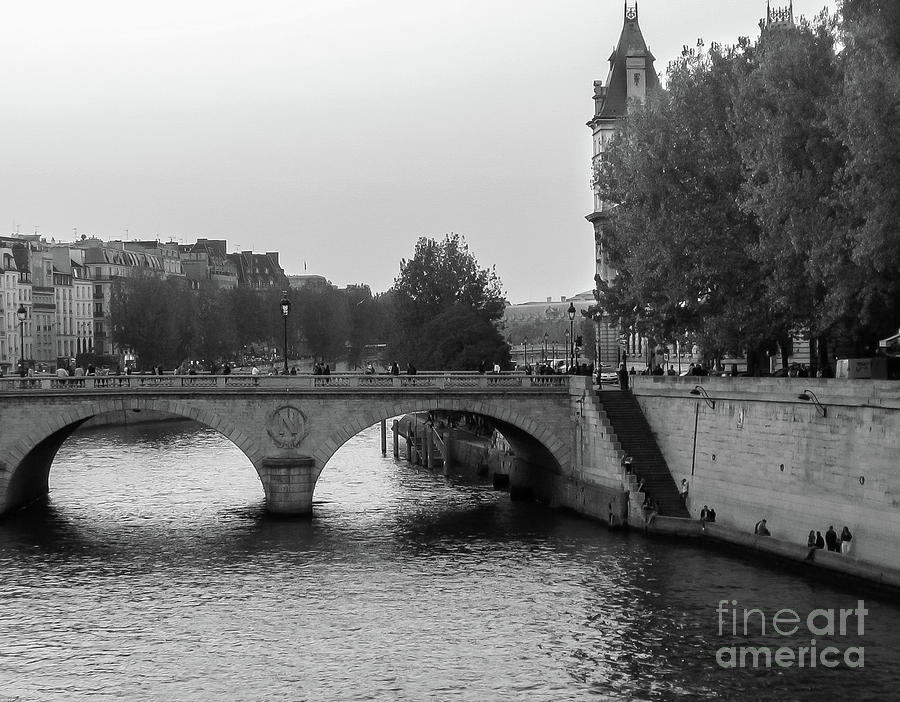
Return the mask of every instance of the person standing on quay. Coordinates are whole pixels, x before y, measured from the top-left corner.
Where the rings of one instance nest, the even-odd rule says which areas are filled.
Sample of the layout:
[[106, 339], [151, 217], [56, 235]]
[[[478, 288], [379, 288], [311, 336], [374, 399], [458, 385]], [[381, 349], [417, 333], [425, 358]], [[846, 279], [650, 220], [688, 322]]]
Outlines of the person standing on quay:
[[840, 552], [843, 554], [850, 554], [852, 536], [847, 526], [844, 526], [841, 533], [840, 538]]
[[686, 479], [682, 479], [681, 483], [680, 490], [682, 505], [686, 508], [686, 504], [688, 495], [688, 484]]
[[825, 541], [828, 551], [834, 552], [838, 551], [838, 537], [837, 533], [834, 529], [833, 525], [829, 525], [825, 535]]
[[700, 513], [700, 520], [701, 528], [705, 528], [705, 525], [708, 519], [709, 513], [709, 509], [707, 505], [704, 505]]

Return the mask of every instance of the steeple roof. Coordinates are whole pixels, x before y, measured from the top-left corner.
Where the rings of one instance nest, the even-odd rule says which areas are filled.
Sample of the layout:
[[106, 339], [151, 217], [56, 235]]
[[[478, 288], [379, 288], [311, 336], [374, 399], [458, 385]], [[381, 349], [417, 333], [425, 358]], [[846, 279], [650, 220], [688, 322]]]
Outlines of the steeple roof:
[[[773, 9], [771, 5], [771, 0], [767, 0], [767, 13], [764, 28], [783, 26], [794, 26], [793, 1], [790, 0], [788, 7], [777, 8]], [[763, 24], [761, 20], [761, 28]]]
[[645, 59], [646, 77], [645, 76], [647, 94], [661, 87], [654, 66], [655, 58], [650, 51], [641, 32], [638, 19], [638, 6], [636, 0], [632, 8], [625, 1], [624, 25], [617, 45], [609, 59], [610, 69], [604, 92], [604, 98], [596, 111], [595, 118], [604, 119], [617, 119], [625, 116], [628, 99], [628, 71], [627, 59]]

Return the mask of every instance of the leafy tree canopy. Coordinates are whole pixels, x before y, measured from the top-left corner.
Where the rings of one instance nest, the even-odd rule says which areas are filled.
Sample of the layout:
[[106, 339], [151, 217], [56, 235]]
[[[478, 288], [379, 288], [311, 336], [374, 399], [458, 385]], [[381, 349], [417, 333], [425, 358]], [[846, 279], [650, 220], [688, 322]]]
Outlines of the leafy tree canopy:
[[713, 354], [769, 349], [797, 331], [862, 340], [896, 329], [900, 312], [900, 104], [900, 5], [890, 0], [844, 0], [842, 18], [764, 32], [756, 44], [742, 38], [736, 45], [685, 56], [670, 67], [666, 93], [658, 100], [632, 107], [618, 136], [611, 141], [594, 177], [599, 196], [611, 205], [602, 243], [618, 275], [612, 283], [596, 282], [599, 305], [627, 328], [661, 341], [691, 338]]
[[469, 249], [465, 239], [457, 234], [453, 233], [445, 236], [443, 241], [422, 237], [417, 241], [413, 258], [401, 261], [399, 275], [395, 279], [393, 289], [400, 304], [407, 307], [409, 316], [425, 321], [454, 306], [460, 304], [483, 313], [490, 320], [500, 319], [506, 303], [501, 283], [494, 269], [482, 269]]
[[185, 279], [171, 278], [163, 280], [153, 277], [138, 277], [123, 281], [113, 288], [110, 309], [112, 336], [117, 345], [138, 351], [146, 366], [157, 364], [173, 367], [189, 356], [196, 341], [196, 328], [194, 322], [198, 309], [196, 296], [191, 295]]
[[464, 305], [456, 305], [432, 318], [422, 329], [416, 349], [416, 362], [418, 367], [428, 370], [476, 370], [483, 362], [488, 368], [499, 362], [502, 369], [507, 369], [510, 361], [509, 347], [495, 325], [480, 312]]
[[[424, 368], [433, 363], [441, 363], [434, 370], [457, 365], [451, 358], [456, 352], [468, 360], [471, 356], [482, 356], [491, 349], [494, 359], [498, 356], [487, 339], [483, 343], [463, 330], [433, 327], [433, 320], [442, 318], [451, 323], [469, 323], [479, 318], [496, 331], [496, 321], [501, 318], [506, 304], [501, 283], [494, 269], [482, 269], [463, 238], [456, 234], [448, 234], [440, 241], [423, 237], [418, 240], [413, 257], [401, 261], [399, 273], [390, 292], [389, 300], [393, 319], [389, 332], [391, 356], [399, 361], [411, 361], [418, 367]], [[434, 336], [424, 338], [425, 328], [434, 330]], [[476, 327], [486, 333], [488, 327], [482, 324]], [[460, 340], [466, 340], [466, 346], [459, 347]], [[470, 345], [478, 348], [470, 351], [465, 349]]]

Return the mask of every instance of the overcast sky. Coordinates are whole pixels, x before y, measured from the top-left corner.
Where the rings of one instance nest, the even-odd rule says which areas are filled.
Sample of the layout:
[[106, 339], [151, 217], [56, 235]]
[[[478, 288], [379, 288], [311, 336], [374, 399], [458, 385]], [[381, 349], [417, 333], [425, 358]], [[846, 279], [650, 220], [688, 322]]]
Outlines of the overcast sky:
[[[482, 267], [495, 265], [511, 303], [568, 295], [592, 289], [594, 268], [589, 174], [593, 79], [606, 80], [609, 56], [623, 26], [622, 0], [259, 0], [157, 0], [141, 3], [112, 0], [51, 0], [47, 2], [4, 2], [0, 8], [0, 234], [40, 232], [49, 239], [71, 240], [76, 232], [106, 238], [227, 239], [230, 250], [278, 251], [286, 273], [320, 273], [337, 284], [368, 283], [376, 293], [388, 288], [420, 235], [463, 234]], [[756, 38], [766, 0], [640, 0], [640, 25], [661, 73], [684, 44], [695, 45], [698, 37], [732, 44], [740, 34]], [[811, 16], [834, 0], [794, 0], [795, 13]]]

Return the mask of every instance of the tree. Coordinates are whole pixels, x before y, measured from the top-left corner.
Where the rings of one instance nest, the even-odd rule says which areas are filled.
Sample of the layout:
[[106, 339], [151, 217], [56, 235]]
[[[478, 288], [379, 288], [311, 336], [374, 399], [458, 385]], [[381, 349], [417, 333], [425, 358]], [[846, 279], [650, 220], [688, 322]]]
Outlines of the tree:
[[118, 282], [113, 288], [110, 309], [110, 317], [113, 341], [118, 347], [131, 349], [139, 358], [144, 367], [157, 363], [173, 367], [190, 355], [194, 342], [194, 321], [196, 314], [194, 299], [183, 279], [171, 278], [163, 280], [151, 277], [137, 277]]
[[502, 285], [494, 269], [481, 269], [465, 241], [460, 235], [453, 233], [445, 236], [441, 242], [423, 237], [418, 240], [413, 258], [409, 260], [403, 259], [400, 265], [400, 274], [395, 279], [393, 289], [402, 303], [408, 303], [413, 316], [423, 321], [457, 304], [461, 304], [483, 312], [489, 320], [498, 320], [502, 315], [506, 303], [502, 290]]
[[489, 367], [498, 362], [504, 370], [509, 367], [510, 361], [509, 347], [496, 326], [479, 311], [465, 305], [456, 305], [434, 317], [422, 328], [416, 348], [415, 360], [418, 366], [428, 370], [474, 370], [483, 362]]
[[762, 273], [751, 255], [759, 233], [753, 217], [738, 206], [738, 196], [743, 181], [741, 162], [729, 129], [734, 120], [730, 96], [734, 76], [753, 60], [753, 49], [745, 42], [736, 47], [715, 47], [707, 53], [687, 55], [670, 67], [667, 93], [639, 107], [633, 106], [620, 134], [612, 140], [595, 177], [602, 200], [614, 203], [605, 242], [611, 264], [619, 273], [611, 285], [597, 279], [597, 294], [602, 306], [624, 328], [651, 338], [651, 348], [658, 341], [672, 341], [688, 333], [714, 356], [760, 344], [781, 325], [765, 304]]
[[325, 360], [333, 360], [344, 357], [346, 349], [345, 345], [349, 335], [350, 319], [347, 296], [329, 285], [306, 287], [297, 292], [297, 302], [292, 309], [298, 309], [298, 320], [309, 350], [313, 357]]
[[[408, 359], [422, 366], [419, 354], [426, 342], [431, 350], [443, 343], [453, 347], [461, 337], [473, 342], [472, 338], [453, 329], [436, 329], [434, 338], [423, 340], [423, 329], [433, 320], [456, 307], [467, 309], [485, 321], [492, 324], [501, 318], [506, 305], [501, 283], [494, 269], [481, 269], [464, 239], [456, 234], [448, 234], [441, 242], [423, 237], [418, 240], [413, 257], [401, 261], [399, 275], [395, 279], [390, 298], [394, 323], [390, 331], [390, 353], [394, 359]], [[447, 318], [452, 322], [474, 319], [458, 314]], [[447, 359], [447, 353], [429, 351], [429, 357]]]
[[597, 353], [596, 325], [590, 317], [584, 316], [578, 321], [576, 334], [582, 337], [582, 348], [581, 355], [585, 357], [589, 362], [596, 362], [597, 358]]
[[194, 346], [195, 355], [200, 359], [204, 359], [210, 364], [231, 354], [238, 345], [234, 318], [227, 307], [226, 296], [215, 290], [202, 289], [196, 293], [196, 342]]
[[234, 330], [236, 347], [250, 346], [261, 342], [269, 343], [277, 338], [276, 333], [280, 328], [280, 304], [281, 291], [268, 289], [264, 290], [257, 290], [246, 288], [233, 288], [223, 292], [225, 306], [231, 313], [231, 326]]
[[745, 173], [740, 195], [741, 208], [758, 222], [759, 239], [751, 254], [765, 273], [765, 297], [771, 310], [785, 321], [790, 331], [822, 335], [849, 312], [841, 292], [850, 257], [847, 242], [836, 222], [836, 202], [832, 196], [846, 153], [829, 123], [827, 107], [839, 78], [832, 34], [825, 23], [803, 24], [795, 28], [764, 32], [749, 70], [738, 78], [734, 92], [734, 138]]
[[837, 224], [849, 254], [841, 276], [834, 283], [827, 306], [841, 311], [845, 328], [855, 340], [856, 351], [871, 349], [874, 340], [896, 330], [900, 312], [900, 202], [900, 41], [900, 4], [892, 0], [844, 0], [840, 37], [844, 49], [840, 54], [841, 79], [830, 112], [831, 123], [849, 153], [834, 195], [834, 206], [839, 215]]
[[351, 368], [358, 368], [362, 359], [363, 353], [367, 344], [371, 343], [377, 326], [376, 307], [369, 285], [352, 285], [347, 287], [346, 295], [349, 318], [348, 363]]

